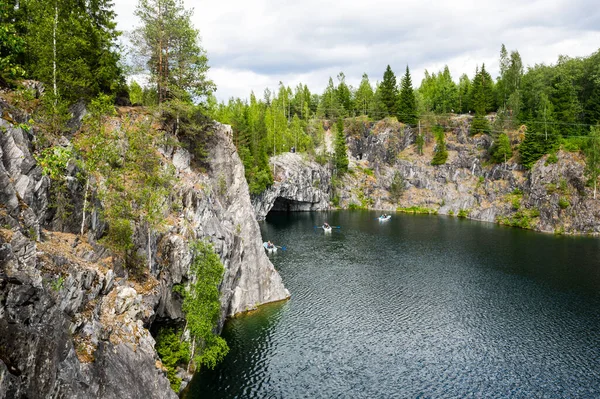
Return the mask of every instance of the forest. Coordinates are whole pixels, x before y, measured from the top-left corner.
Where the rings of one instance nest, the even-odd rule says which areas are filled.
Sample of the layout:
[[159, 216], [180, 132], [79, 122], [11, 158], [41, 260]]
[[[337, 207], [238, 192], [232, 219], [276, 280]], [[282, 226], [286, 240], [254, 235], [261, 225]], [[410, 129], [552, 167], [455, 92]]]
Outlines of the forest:
[[[206, 53], [199, 43], [199, 32], [190, 21], [191, 11], [185, 9], [182, 2], [174, 0], [141, 0], [136, 13], [142, 25], [126, 35], [131, 45], [129, 49], [120, 46], [118, 40], [124, 34], [116, 30], [115, 15], [110, 0], [80, 1], [0, 0], [0, 84], [13, 87], [19, 80], [28, 79], [43, 82], [46, 89], [42, 99], [46, 112], [40, 119], [54, 125], [68, 118], [68, 106], [79, 100], [90, 101], [100, 95], [110, 95], [116, 103], [159, 107], [167, 119], [176, 119], [183, 127], [178, 132], [189, 133], [186, 142], [201, 155], [201, 146], [194, 143], [203, 135], [186, 122], [213, 119], [233, 126], [235, 143], [245, 166], [247, 179], [253, 194], [259, 194], [274, 181], [267, 157], [291, 150], [312, 153], [322, 143], [325, 129], [339, 119], [358, 118], [364, 122], [392, 118], [413, 127], [423, 121], [426, 129], [443, 128], [443, 117], [452, 114], [473, 114], [471, 132], [491, 135], [495, 144], [490, 151], [491, 162], [502, 162], [516, 152], [519, 162], [529, 169], [542, 155], [555, 153], [559, 148], [586, 152], [590, 169], [597, 170], [594, 151], [600, 120], [600, 52], [576, 58], [561, 55], [553, 65], [538, 64], [526, 67], [518, 51], [501, 46], [499, 54], [499, 76], [493, 78], [482, 63], [470, 76], [463, 74], [456, 81], [448, 67], [436, 72], [425, 71], [419, 86], [413, 85], [409, 65], [397, 76], [388, 64], [380, 79], [374, 80], [364, 73], [357, 88], [349, 85], [343, 72], [330, 78], [323, 92], [317, 93], [301, 83], [292, 88], [281, 82], [276, 90], [265, 89], [261, 97], [252, 92], [247, 99], [235, 98], [219, 103], [214, 94], [216, 87], [207, 77], [208, 61]], [[507, 133], [524, 127], [525, 135], [518, 147], [507, 143]], [[141, 74], [149, 77], [143, 85], [130, 78]]]

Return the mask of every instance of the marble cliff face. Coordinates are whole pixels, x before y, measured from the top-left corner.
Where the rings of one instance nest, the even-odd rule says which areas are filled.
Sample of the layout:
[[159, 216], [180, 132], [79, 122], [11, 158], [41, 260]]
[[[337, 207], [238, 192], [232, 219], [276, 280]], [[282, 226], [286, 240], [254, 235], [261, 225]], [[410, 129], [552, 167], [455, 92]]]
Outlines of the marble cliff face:
[[[49, 179], [42, 172], [31, 152], [35, 131], [25, 131], [18, 125], [28, 117], [5, 103], [0, 103], [5, 118], [0, 120], [0, 305], [0, 398], [24, 397], [115, 398], [157, 398], [178, 397], [171, 389], [164, 370], [156, 354], [150, 329], [155, 322], [182, 322], [181, 298], [173, 293], [173, 284], [187, 283], [191, 257], [189, 240], [204, 239], [211, 242], [226, 268], [221, 287], [221, 327], [226, 317], [254, 308], [258, 305], [290, 297], [280, 277], [264, 253], [259, 228], [255, 220], [242, 165], [231, 141], [231, 131], [228, 126], [216, 125], [208, 147], [209, 153], [207, 170], [202, 173], [190, 166], [190, 154], [182, 148], [160, 148], [166, 163], [171, 163], [176, 171], [176, 186], [169, 199], [171, 212], [166, 218], [166, 227], [159, 232], [136, 229], [134, 244], [141, 254], [151, 253], [151, 267], [145, 279], [138, 281], [129, 276], [126, 268], [106, 249], [97, 242], [106, 228], [97, 211], [102, 205], [99, 199], [93, 208], [88, 206], [84, 237], [78, 236], [82, 218], [84, 185], [77, 178], [77, 169], [70, 165], [67, 185], [72, 211], [68, 218], [60, 218], [51, 203]], [[60, 145], [69, 146], [69, 139], [63, 138]]]

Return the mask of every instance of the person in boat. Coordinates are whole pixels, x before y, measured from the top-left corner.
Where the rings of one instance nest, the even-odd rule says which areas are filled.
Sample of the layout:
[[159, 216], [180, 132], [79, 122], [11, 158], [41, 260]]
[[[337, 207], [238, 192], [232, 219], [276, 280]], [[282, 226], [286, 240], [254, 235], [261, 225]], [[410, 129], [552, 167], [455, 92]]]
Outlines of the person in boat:
[[274, 244], [270, 241], [268, 241], [267, 244], [267, 248], [270, 249], [274, 248]]
[[328, 229], [331, 227], [329, 225], [326, 221], [323, 225], [323, 228]]

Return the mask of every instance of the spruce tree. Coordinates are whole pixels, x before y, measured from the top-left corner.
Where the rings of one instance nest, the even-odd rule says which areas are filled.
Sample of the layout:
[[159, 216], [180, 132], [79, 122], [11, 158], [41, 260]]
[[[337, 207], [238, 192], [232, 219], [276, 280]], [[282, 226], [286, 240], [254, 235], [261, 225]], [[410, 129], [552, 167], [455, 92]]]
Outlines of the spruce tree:
[[598, 178], [600, 177], [600, 125], [595, 126], [591, 126], [589, 135], [584, 151], [586, 158], [586, 164], [585, 173], [593, 187], [593, 198], [596, 199], [597, 185]]
[[335, 165], [338, 176], [348, 171], [349, 160], [348, 159], [346, 150], [347, 150], [345, 137], [344, 130], [344, 122], [342, 118], [338, 118], [336, 125], [337, 130], [336, 134], [335, 145]]
[[434, 132], [436, 141], [436, 145], [434, 153], [434, 156], [432, 160], [431, 165], [440, 165], [445, 164], [448, 157], [447, 146], [446, 148], [444, 129], [440, 126], [434, 126]]
[[505, 163], [508, 159], [512, 157], [512, 150], [509, 138], [506, 133], [501, 133], [498, 137], [490, 149], [490, 154], [492, 162], [497, 163]]
[[381, 92], [381, 102], [384, 104], [386, 116], [395, 116], [397, 113], [397, 108], [398, 94], [396, 78], [389, 64], [385, 71], [383, 76], [383, 80], [379, 88]]
[[401, 81], [401, 88], [399, 98], [399, 107], [398, 105], [399, 115], [398, 119], [403, 122], [410, 125], [415, 125], [418, 120], [416, 102], [414, 92], [412, 86], [412, 82], [409, 69], [407, 65], [406, 72]]

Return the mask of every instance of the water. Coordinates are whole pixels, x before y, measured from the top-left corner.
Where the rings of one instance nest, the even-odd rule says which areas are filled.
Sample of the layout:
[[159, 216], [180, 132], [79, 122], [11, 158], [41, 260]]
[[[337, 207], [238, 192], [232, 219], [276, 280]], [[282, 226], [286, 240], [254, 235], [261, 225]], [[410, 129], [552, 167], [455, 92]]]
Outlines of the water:
[[[596, 238], [557, 237], [482, 223], [438, 216], [394, 215], [390, 222], [379, 223], [372, 212], [272, 214], [261, 227], [264, 238], [289, 248], [270, 257], [293, 296], [289, 302], [265, 306], [258, 311], [229, 321], [223, 333], [232, 350], [223, 363], [213, 371], [203, 371], [194, 378], [187, 398], [599, 398], [600, 390], [600, 240]], [[342, 228], [327, 236], [312, 227], [326, 221]]]

